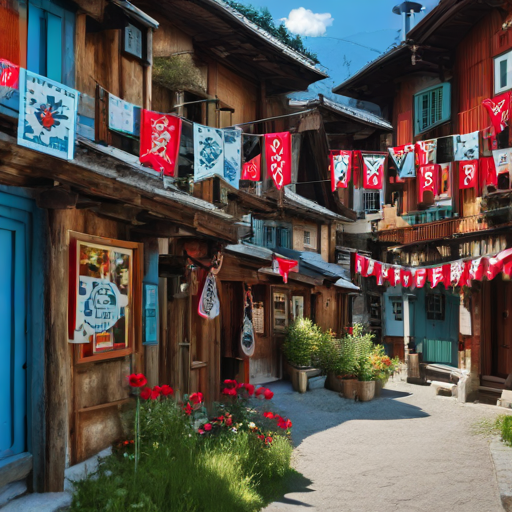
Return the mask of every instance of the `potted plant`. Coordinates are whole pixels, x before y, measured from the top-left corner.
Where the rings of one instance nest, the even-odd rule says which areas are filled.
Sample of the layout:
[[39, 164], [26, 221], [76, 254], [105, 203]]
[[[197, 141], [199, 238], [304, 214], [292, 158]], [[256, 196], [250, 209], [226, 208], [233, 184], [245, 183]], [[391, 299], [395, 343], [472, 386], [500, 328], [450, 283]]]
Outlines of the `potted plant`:
[[357, 395], [360, 401], [368, 401], [372, 400], [375, 394], [374, 370], [370, 359], [374, 348], [373, 341], [374, 335], [370, 333], [365, 333], [361, 324], [356, 324], [353, 329], [353, 333], [349, 336], [353, 340], [355, 355], [355, 366], [357, 378]]
[[387, 382], [390, 376], [395, 372], [399, 365], [399, 358], [394, 358], [392, 359], [385, 354], [385, 348], [381, 345], [376, 345], [370, 359], [373, 367], [375, 379], [375, 392], [376, 396], [380, 396], [380, 392]]
[[338, 392], [342, 391], [342, 385], [338, 377], [342, 372], [342, 366], [341, 355], [343, 340], [341, 339], [337, 339], [332, 331], [327, 332], [322, 334], [317, 352], [315, 358], [315, 365], [322, 370], [322, 374], [326, 375], [325, 387], [330, 390]]
[[314, 361], [316, 362], [318, 358], [318, 352], [322, 337], [322, 333], [318, 326], [313, 323], [309, 318], [297, 318], [289, 327], [287, 331], [287, 336], [282, 348], [283, 353], [286, 359], [287, 367], [287, 371], [291, 379], [293, 388], [296, 391], [305, 392], [307, 387], [307, 377], [310, 377], [321, 374], [321, 370], [313, 367]]

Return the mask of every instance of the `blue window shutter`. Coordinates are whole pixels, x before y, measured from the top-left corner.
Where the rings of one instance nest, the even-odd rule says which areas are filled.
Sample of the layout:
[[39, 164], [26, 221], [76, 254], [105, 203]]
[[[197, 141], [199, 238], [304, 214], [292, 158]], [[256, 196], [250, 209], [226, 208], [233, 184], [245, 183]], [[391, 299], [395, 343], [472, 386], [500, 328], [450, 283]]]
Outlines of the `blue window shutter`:
[[451, 94], [450, 83], [448, 82], [424, 90], [414, 95], [414, 131], [416, 135], [432, 128], [449, 120], [451, 116]]
[[46, 18], [43, 11], [29, 2], [28, 17], [27, 55], [27, 69], [32, 72], [44, 75], [46, 71]]
[[49, 78], [58, 82], [62, 82], [62, 52], [63, 48], [62, 41], [62, 18], [51, 13], [47, 12], [47, 51], [46, 60], [47, 64], [46, 75]]
[[448, 82], [442, 84], [443, 89], [442, 98], [442, 118], [441, 122], [445, 122], [451, 118], [451, 90], [450, 83]]
[[253, 219], [253, 231], [254, 229], [253, 243], [258, 246], [264, 246], [263, 239], [263, 232], [264, 230], [263, 221], [259, 219]]

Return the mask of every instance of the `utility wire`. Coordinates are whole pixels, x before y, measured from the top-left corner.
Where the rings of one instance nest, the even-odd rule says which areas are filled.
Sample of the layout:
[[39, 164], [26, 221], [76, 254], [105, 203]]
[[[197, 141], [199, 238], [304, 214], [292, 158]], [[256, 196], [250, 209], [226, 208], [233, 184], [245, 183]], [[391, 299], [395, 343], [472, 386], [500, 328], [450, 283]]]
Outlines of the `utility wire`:
[[370, 50], [380, 54], [384, 53], [384, 52], [368, 46], [345, 39], [341, 38], [338, 38], [330, 36], [322, 36], [322, 38], [327, 38], [342, 41], [359, 46]]

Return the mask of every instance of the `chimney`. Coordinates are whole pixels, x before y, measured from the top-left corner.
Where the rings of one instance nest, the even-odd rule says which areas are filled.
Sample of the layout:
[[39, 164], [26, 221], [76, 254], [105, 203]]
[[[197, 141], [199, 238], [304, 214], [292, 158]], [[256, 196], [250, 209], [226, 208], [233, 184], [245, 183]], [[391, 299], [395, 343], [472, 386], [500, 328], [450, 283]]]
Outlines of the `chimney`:
[[407, 33], [415, 26], [415, 14], [419, 13], [425, 9], [422, 5], [416, 2], [409, 1], [405, 1], [398, 5], [393, 8], [392, 12], [398, 15], [401, 15], [403, 19], [402, 36], [402, 42], [406, 40]]

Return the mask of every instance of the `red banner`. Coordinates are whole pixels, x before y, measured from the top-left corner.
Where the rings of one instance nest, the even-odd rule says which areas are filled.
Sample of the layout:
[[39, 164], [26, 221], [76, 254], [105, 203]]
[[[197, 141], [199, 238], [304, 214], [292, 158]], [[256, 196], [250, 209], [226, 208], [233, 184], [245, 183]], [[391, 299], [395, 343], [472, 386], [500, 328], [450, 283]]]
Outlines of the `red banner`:
[[427, 279], [427, 269], [423, 268], [419, 268], [421, 269], [416, 269], [414, 275], [414, 284], [416, 288], [422, 288], [425, 286]]
[[444, 284], [446, 288], [450, 287], [461, 286], [465, 286], [467, 282], [467, 271], [465, 263], [462, 261], [457, 261], [449, 264], [443, 265]]
[[503, 270], [503, 261], [494, 256], [490, 258], [486, 258], [485, 271], [485, 275], [489, 281], [493, 279]]
[[4, 59], [0, 59], [0, 87], [6, 87], [14, 89], [18, 89], [19, 85], [19, 67], [11, 62]]
[[278, 190], [291, 183], [291, 161], [292, 157], [291, 144], [291, 136], [289, 132], [283, 132], [279, 133], [265, 134], [265, 147], [267, 167], [267, 174], [271, 176]]
[[337, 188], [347, 188], [351, 178], [352, 160], [352, 151], [341, 151], [331, 151], [330, 154], [331, 176], [332, 191], [335, 192]]
[[401, 283], [403, 287], [408, 288], [412, 286], [413, 284], [413, 276], [412, 271], [403, 269], [401, 271]]
[[443, 267], [436, 267], [428, 269], [428, 278], [432, 288], [435, 288], [439, 283], [444, 282], [444, 280]]
[[436, 156], [437, 154], [437, 139], [431, 139], [433, 140], [422, 141], [418, 141], [415, 145], [415, 158], [416, 166], [422, 166], [426, 165], [435, 164], [437, 160]]
[[166, 176], [174, 177], [176, 174], [176, 169], [179, 153], [182, 122], [180, 118], [167, 114], [163, 114], [142, 109], [141, 124], [140, 147], [140, 162], [145, 165], [152, 167], [155, 171], [162, 172]]
[[243, 164], [243, 168], [241, 180], [245, 180], [256, 181], [260, 181], [261, 177], [261, 154], [255, 157], [249, 161]]
[[381, 280], [382, 278], [381, 267], [381, 263], [372, 259], [369, 259], [367, 265], [365, 272], [365, 276], [367, 277], [371, 276], [375, 276], [378, 284]]
[[493, 98], [484, 100], [482, 104], [487, 110], [491, 118], [491, 121], [495, 129], [496, 134], [502, 132], [506, 127], [510, 117], [511, 90]]
[[363, 275], [366, 273], [366, 269], [368, 264], [368, 258], [367, 258], [356, 253], [355, 252], [354, 258], [355, 268], [354, 273]]
[[292, 260], [281, 258], [276, 256], [275, 258], [277, 262], [278, 266], [278, 270], [283, 278], [283, 283], [287, 283], [288, 279], [288, 275], [291, 270], [299, 264], [296, 260]]
[[485, 186], [497, 186], [497, 175], [495, 163], [493, 157], [483, 157], [485, 158], [480, 158], [479, 163], [480, 187], [482, 192]]
[[418, 174], [418, 202], [421, 203], [425, 202], [424, 196], [425, 192], [431, 192], [435, 198], [437, 194], [437, 187], [439, 172], [439, 166], [434, 164], [432, 165], [423, 165], [419, 167]]
[[384, 170], [386, 155], [373, 153], [371, 154], [362, 154], [363, 170], [363, 188], [368, 189], [382, 189], [384, 177]]
[[467, 277], [468, 281], [475, 280], [481, 281], [484, 274], [484, 258], [478, 258], [471, 261], [467, 261], [466, 264]]
[[463, 161], [459, 162], [459, 189], [468, 189], [472, 188], [476, 190], [478, 186], [478, 160], [473, 160], [469, 161]]

